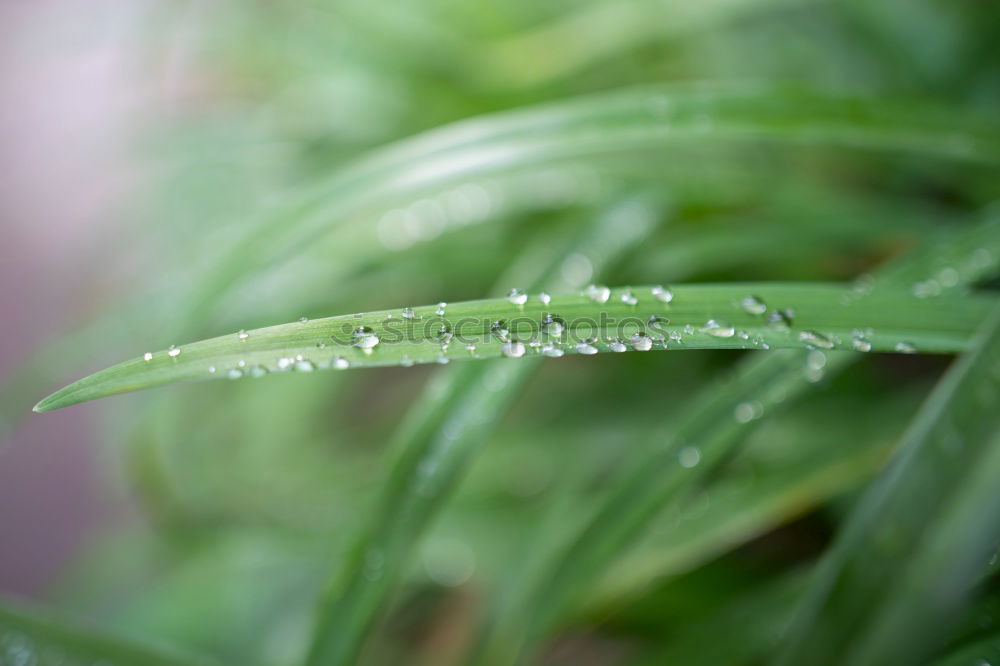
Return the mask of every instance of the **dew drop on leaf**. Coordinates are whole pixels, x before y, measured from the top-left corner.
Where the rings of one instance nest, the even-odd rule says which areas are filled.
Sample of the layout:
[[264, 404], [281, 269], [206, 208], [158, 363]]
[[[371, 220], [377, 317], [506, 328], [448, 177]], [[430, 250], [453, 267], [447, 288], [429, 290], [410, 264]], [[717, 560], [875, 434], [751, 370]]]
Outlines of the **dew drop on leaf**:
[[612, 340], [608, 345], [610, 351], [615, 352], [627, 352], [627, 347], [622, 341], [618, 340]]
[[743, 310], [749, 314], [754, 315], [760, 315], [765, 313], [767, 309], [765, 302], [757, 296], [750, 295], [743, 298], [740, 303]]
[[598, 349], [594, 346], [587, 342], [581, 342], [576, 345], [576, 350], [579, 354], [588, 355], [593, 355], [598, 353]]
[[697, 447], [691, 446], [686, 446], [679, 451], [678, 456], [678, 462], [682, 467], [690, 469], [698, 465], [701, 459], [701, 452]]
[[167, 353], [169, 357], [174, 358], [180, 355], [181, 352], [180, 348], [176, 347], [175, 345], [171, 345], [169, 348]]
[[815, 331], [809, 330], [802, 330], [799, 335], [799, 341], [815, 347], [829, 349], [835, 347], [834, 342], [824, 335]]
[[519, 358], [524, 356], [526, 350], [524, 344], [519, 341], [506, 341], [501, 347], [501, 351], [503, 355], [509, 358]]
[[354, 344], [360, 348], [365, 349], [371, 349], [380, 343], [380, 339], [369, 326], [360, 326], [353, 332]]
[[528, 297], [527, 293], [514, 287], [508, 293], [507, 298], [510, 303], [520, 306], [526, 304]]
[[732, 338], [735, 334], [735, 328], [726, 322], [713, 319], [709, 319], [701, 329], [702, 332], [714, 337], [725, 338]]
[[661, 285], [652, 287], [651, 292], [653, 297], [659, 301], [665, 303], [669, 303], [673, 300], [674, 296], [673, 292], [669, 287], [665, 287]]
[[632, 335], [630, 341], [632, 348], [637, 351], [648, 351], [652, 349], [653, 343], [653, 339], [644, 333], [639, 332]]
[[584, 295], [593, 302], [598, 303], [606, 303], [610, 297], [611, 291], [608, 287], [602, 285], [590, 284], [584, 291]]

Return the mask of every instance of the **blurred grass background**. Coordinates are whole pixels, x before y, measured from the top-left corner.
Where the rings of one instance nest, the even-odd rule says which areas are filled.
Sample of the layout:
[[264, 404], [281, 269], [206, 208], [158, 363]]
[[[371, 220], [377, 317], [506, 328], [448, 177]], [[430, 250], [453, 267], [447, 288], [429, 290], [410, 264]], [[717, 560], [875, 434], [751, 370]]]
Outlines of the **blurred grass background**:
[[[202, 317], [189, 317], [193, 295], [240, 240], [294, 217], [336, 170], [377, 147], [456, 120], [645, 83], [746, 82], [894, 100], [914, 109], [942, 107], [994, 123], [1000, 110], [1000, 7], [984, 2], [764, 0], [463, 3], [439, 0], [404, 6], [358, 2], [105, 2], [57, 2], [4, 4], [2, 144], [2, 283], [5, 446], [0, 450], [0, 565], [1, 588], [140, 638], [163, 640], [236, 663], [292, 663], [304, 654], [318, 599], [387, 475], [385, 444], [436, 368], [403, 368], [180, 387], [27, 419], [29, 406], [57, 385], [149, 348], [299, 318], [496, 295], [494, 284], [537, 237], [567, 238], [624, 202], [640, 199], [656, 220], [651, 237], [593, 278], [614, 285], [684, 281], [851, 280], [912, 247], [963, 227], [1000, 195], [995, 167], [888, 152], [755, 141], [731, 142], [708, 140], [548, 163], [469, 182], [436, 197], [392, 200], [330, 223], [330, 234], [206, 297]], [[777, 633], [785, 609], [861, 486], [875, 474], [949, 359], [877, 355], [835, 378], [814, 367], [815, 392], [755, 425], [742, 448], [679, 515], [665, 515], [549, 637], [539, 659], [546, 664], [758, 663]], [[543, 365], [493, 430], [452, 501], [419, 548], [403, 588], [366, 651], [364, 663], [461, 663], [468, 645], [521, 569], [534, 539], [571, 529], [610, 469], [683, 398], [733, 365], [736, 352], [690, 352], [589, 358]]]

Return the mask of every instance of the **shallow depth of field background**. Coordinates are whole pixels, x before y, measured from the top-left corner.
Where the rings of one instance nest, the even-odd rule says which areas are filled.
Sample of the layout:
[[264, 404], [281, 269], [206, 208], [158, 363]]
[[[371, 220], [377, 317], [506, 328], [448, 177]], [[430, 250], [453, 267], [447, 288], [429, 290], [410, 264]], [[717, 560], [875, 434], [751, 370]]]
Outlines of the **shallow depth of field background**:
[[[337, 223], [380, 230], [343, 245], [320, 242], [216, 300], [204, 320], [179, 332], [185, 294], [243, 228], [262, 221], [366, 150], [463, 118], [637, 84], [697, 81], [756, 81], [945, 105], [988, 116], [1000, 111], [1000, 10], [989, 2], [627, 1], [478, 3], [449, 0], [379, 6], [369, 2], [53, 0], [0, 3], [0, 313], [0, 379], [9, 382], [49, 343], [77, 335], [44, 355], [46, 371], [5, 390], [0, 449], [0, 593], [25, 597], [140, 638], [163, 640], [240, 663], [288, 663], [301, 653], [318, 596], [382, 480], [384, 443], [435, 368], [392, 369], [174, 387], [84, 405], [46, 415], [27, 414], [34, 402], [62, 384], [113, 362], [175, 343], [294, 319], [497, 295], [495, 283], [539, 230], [566, 231], [638, 197], [660, 223], [653, 240], [595, 279], [611, 284], [731, 280], [850, 280], [941, 229], [964, 223], [1000, 194], [994, 170], [886, 153], [748, 143], [699, 146], [556, 165], [474, 185], [487, 201], [462, 225], [429, 218], [402, 229], [383, 223], [387, 208]], [[672, 534], [694, 536], [720, 527], [730, 502], [756, 483], [785, 488], [764, 514], [716, 533], [691, 551], [653, 539], [611, 576], [627, 598], [575, 619], [550, 650], [549, 663], [634, 664], [675, 630], [726, 605], [728, 597], [809, 563], [822, 551], [858, 488], [873, 475], [950, 358], [882, 356], [867, 359], [844, 377], [817, 379], [817, 392], [755, 431], [718, 495], [707, 489]], [[507, 415], [417, 555], [405, 593], [380, 631], [372, 663], [390, 663], [402, 653], [431, 662], [454, 656], [479, 611], [517, 568], [518, 550], [577, 482], [583, 489], [669, 414], [669, 407], [729, 367], [737, 353], [687, 352], [570, 359], [545, 365]]]

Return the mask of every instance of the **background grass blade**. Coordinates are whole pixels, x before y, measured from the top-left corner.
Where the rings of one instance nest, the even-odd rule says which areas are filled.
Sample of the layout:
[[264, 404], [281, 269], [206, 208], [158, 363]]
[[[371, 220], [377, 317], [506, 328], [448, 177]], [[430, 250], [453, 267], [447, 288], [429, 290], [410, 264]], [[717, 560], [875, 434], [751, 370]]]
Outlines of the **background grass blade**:
[[[354, 663], [372, 626], [383, 611], [417, 542], [450, 496], [488, 434], [536, 368], [536, 363], [491, 363], [467, 364], [439, 373], [395, 433], [392, 449], [396, 457], [375, 508], [341, 567], [328, 598], [324, 600], [307, 663], [321, 665]], [[599, 272], [648, 236], [660, 211], [653, 203], [637, 198], [620, 203], [598, 218], [564, 252], [561, 260], [551, 261], [552, 244], [546, 241], [529, 251], [513, 272], [523, 278], [528, 271], [538, 274], [528, 282], [552, 290], [580, 287], [559, 268], [582, 258]]]
[[779, 89], [771, 85], [703, 85], [633, 88], [468, 120], [385, 147], [344, 168], [285, 211], [246, 230], [244, 238], [214, 259], [215, 268], [200, 281], [187, 302], [185, 323], [208, 319], [208, 306], [241, 279], [299, 251], [335, 226], [341, 226], [342, 241], [404, 233], [406, 216], [419, 214], [404, 208], [372, 225], [363, 218], [366, 212], [385, 209], [387, 200], [403, 205], [418, 198], [451, 193], [461, 197], [460, 185], [526, 168], [624, 153], [647, 153], [675, 143], [766, 140], [787, 144], [826, 145], [921, 154], [990, 163], [1000, 160], [1000, 130], [990, 118], [969, 117], [958, 121], [953, 111], [882, 99], [850, 98]]
[[[694, 397], [663, 430], [631, 455], [630, 462], [607, 485], [606, 495], [578, 528], [536, 544], [528, 559], [534, 563], [530, 581], [520, 586], [510, 599], [501, 600], [477, 649], [480, 664], [510, 664], [522, 656], [526, 646], [538, 643], [581, 596], [634, 541], [652, 520], [668, 508], [677, 511], [679, 501], [711, 472], [717, 462], [726, 458], [749, 430], [733, 418], [734, 411], [747, 404], [766, 417], [813, 386], [807, 375], [808, 357], [795, 351], [763, 354], [745, 360], [732, 376]], [[994, 273], [1000, 241], [995, 210], [979, 224], [948, 242], [926, 247], [863, 281], [864, 300], [885, 289], [937, 280], [944, 271], [948, 278], [934, 302], [945, 302], [961, 287]], [[847, 366], [857, 355], [833, 354], [826, 356], [822, 372], [833, 374]]]
[[810, 586], [782, 651], [781, 664], [795, 664], [806, 658], [816, 664], [861, 664], [916, 663], [933, 649], [963, 603], [969, 587], [985, 568], [1000, 541], [1000, 496], [996, 491], [996, 479], [1000, 471], [1000, 445], [995, 408], [1000, 391], [1000, 313], [998, 309], [985, 325], [975, 344], [946, 375], [908, 430], [901, 451], [852, 512]]
[[53, 666], [57, 664], [107, 664], [111, 666], [209, 666], [215, 662], [170, 649], [149, 646], [109, 636], [91, 629], [73, 625], [47, 617], [41, 613], [24, 607], [6, 604], [0, 607], [0, 663], [12, 665]]
[[[882, 289], [863, 298], [854, 290], [835, 285], [761, 284], [671, 286], [671, 301], [661, 302], [656, 286], [610, 289], [601, 286], [583, 293], [555, 293], [547, 304], [535, 292], [521, 305], [498, 299], [388, 311], [333, 317], [257, 329], [149, 353], [146, 357], [125, 362], [78, 381], [38, 403], [35, 411], [48, 411], [94, 398], [186, 380], [265, 375], [272, 372], [394, 365], [544, 354], [550, 344], [561, 354], [587, 354], [619, 350], [682, 349], [812, 348], [873, 351], [948, 352], [961, 351], [990, 305], [991, 297], [958, 296], [931, 301], [915, 297], [910, 291]], [[565, 322], [561, 335], [547, 336], [544, 321], [547, 313]], [[780, 314], [777, 320], [767, 318], [765, 310]]]

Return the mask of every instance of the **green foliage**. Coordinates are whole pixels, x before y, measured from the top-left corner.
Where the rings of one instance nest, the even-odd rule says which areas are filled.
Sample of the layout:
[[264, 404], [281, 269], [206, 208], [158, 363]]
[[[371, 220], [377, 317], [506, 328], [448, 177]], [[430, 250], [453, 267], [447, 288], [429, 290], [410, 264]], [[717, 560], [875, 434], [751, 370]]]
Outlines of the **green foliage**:
[[[1000, 122], [995, 37], [1000, 11], [984, 5], [753, 0], [701, 3], [660, 0], [482, 5], [441, 0], [379, 12], [359, 0], [313, 6], [229, 0], [204, 8], [196, 55], [218, 88], [141, 147], [157, 167], [138, 218], [149, 222], [125, 249], [144, 269], [63, 339], [44, 346], [3, 387], [3, 425], [25, 418], [33, 399], [83, 375], [36, 405], [37, 412], [182, 381], [231, 378], [124, 395], [75, 409], [103, 411], [103, 433], [152, 526], [102, 535], [53, 593], [51, 603], [132, 636], [153, 636], [229, 664], [598, 664], [925, 663], [972, 666], [995, 655], [997, 511], [996, 281], [1000, 273]], [[0, 628], [83, 663], [172, 663], [171, 658], [16, 611], [2, 612]], [[188, 20], [172, 6], [158, 13], [149, 43], [160, 45]]]

